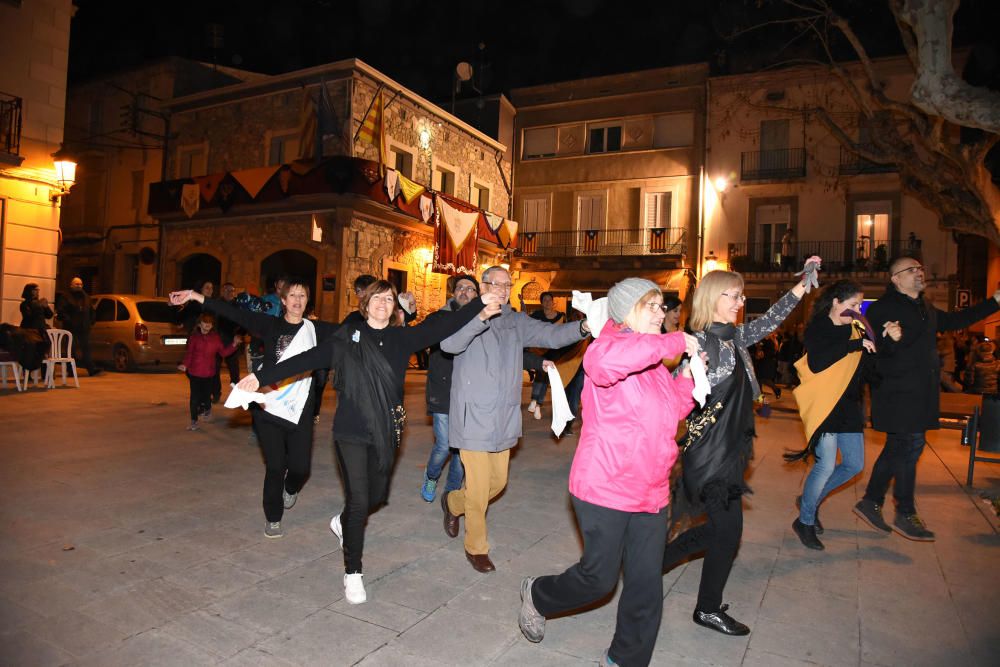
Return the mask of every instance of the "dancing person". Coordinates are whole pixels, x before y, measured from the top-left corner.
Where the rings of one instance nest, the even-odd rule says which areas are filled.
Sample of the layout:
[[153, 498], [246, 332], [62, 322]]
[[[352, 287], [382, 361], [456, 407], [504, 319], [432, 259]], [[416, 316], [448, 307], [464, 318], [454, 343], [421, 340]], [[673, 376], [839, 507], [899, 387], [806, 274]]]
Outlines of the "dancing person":
[[[271, 539], [283, 537], [281, 522], [285, 509], [291, 509], [310, 474], [313, 437], [313, 422], [311, 377], [306, 376], [281, 386], [286, 400], [271, 403], [252, 411], [253, 428], [263, 453], [266, 467], [262, 495], [262, 504], [265, 517], [264, 535]], [[207, 299], [200, 293], [190, 290], [170, 293], [170, 301], [174, 306], [197, 300], [209, 312], [226, 318], [248, 331], [263, 344], [264, 352], [256, 372], [265, 372], [280, 362], [301, 354], [327, 338], [336, 330], [336, 325], [320, 321], [313, 322], [303, 317], [309, 298], [309, 286], [300, 280], [288, 279], [282, 283], [279, 297], [283, 313], [278, 318], [261, 312], [252, 312], [218, 299]]]
[[[877, 352], [877, 367], [882, 379], [872, 390], [871, 411], [874, 430], [886, 433], [885, 446], [874, 464], [863, 499], [856, 504], [855, 513], [871, 526], [884, 532], [894, 531], [911, 540], [932, 542], [935, 537], [917, 514], [915, 503], [916, 464], [924, 448], [926, 431], [940, 429], [940, 361], [937, 354], [936, 333], [965, 328], [1000, 310], [1000, 290], [982, 302], [965, 310], [950, 312], [939, 310], [924, 298], [924, 267], [913, 256], [895, 259], [890, 266], [890, 284], [884, 295], [869, 307], [867, 316], [877, 335], [890, 322], [898, 323], [903, 331], [899, 342], [886, 337]], [[894, 479], [896, 513], [891, 527], [883, 520], [882, 509], [889, 483]]]
[[228, 357], [236, 351], [236, 342], [224, 343], [215, 326], [215, 318], [211, 313], [203, 312], [199, 317], [195, 328], [188, 336], [186, 353], [182, 362], [177, 369], [185, 373], [189, 381], [190, 394], [189, 407], [191, 420], [187, 430], [194, 431], [199, 429], [199, 419], [205, 422], [212, 422], [211, 407], [211, 395], [218, 370], [217, 356]]
[[343, 323], [336, 334], [312, 349], [275, 366], [266, 368], [241, 380], [239, 388], [251, 391], [280, 379], [319, 368], [329, 368], [333, 371], [338, 403], [333, 424], [334, 447], [344, 483], [345, 505], [342, 512], [331, 519], [330, 526], [343, 548], [345, 598], [349, 604], [360, 604], [368, 600], [363, 580], [364, 531], [369, 514], [387, 500], [390, 476], [405, 420], [403, 389], [409, 359], [415, 350], [431, 346], [472, 322], [483, 322], [500, 311], [499, 300], [493, 294], [474, 299], [463, 309], [410, 327], [402, 326], [395, 286], [380, 279], [367, 287], [361, 299], [360, 312], [366, 318], [358, 325]]
[[80, 365], [87, 370], [90, 377], [99, 374], [102, 370], [93, 362], [89, 338], [90, 332], [93, 322], [93, 312], [90, 298], [84, 289], [82, 278], [75, 277], [71, 280], [69, 293], [58, 293], [56, 299], [56, 312], [64, 328], [68, 329], [73, 335], [73, 354], [80, 361]]
[[[684, 487], [689, 500], [702, 507], [707, 514], [707, 522], [686, 531], [667, 544], [663, 557], [664, 572], [692, 554], [705, 551], [697, 601], [693, 616], [694, 623], [728, 635], [747, 635], [749, 628], [726, 613], [729, 606], [722, 603], [724, 590], [742, 537], [742, 495], [750, 491], [744, 480], [744, 473], [752, 455], [754, 431], [754, 403], [761, 393], [747, 349], [776, 329], [793, 310], [807, 290], [812, 271], [804, 272], [802, 280], [780, 299], [761, 317], [740, 325], [735, 325], [745, 302], [743, 278], [738, 272], [712, 271], [704, 276], [695, 291], [689, 325], [708, 357], [708, 378], [712, 391], [702, 409], [697, 408], [689, 415], [682, 457]], [[819, 257], [807, 259], [807, 268], [819, 269]]]
[[558, 324], [549, 324], [512, 310], [508, 303], [512, 282], [509, 272], [501, 266], [492, 266], [485, 271], [480, 282], [483, 294], [500, 298], [503, 312], [492, 320], [477, 322], [441, 342], [441, 350], [455, 355], [450, 398], [449, 444], [459, 449], [466, 476], [465, 488], [441, 495], [444, 531], [453, 538], [459, 534], [459, 516], [465, 515], [465, 551], [467, 560], [476, 571], [486, 574], [496, 569], [490, 558], [486, 514], [488, 504], [506, 487], [510, 453], [522, 434], [520, 402], [524, 362], [522, 351], [525, 347], [559, 348], [590, 335], [586, 321]]
[[[825, 288], [813, 305], [812, 315], [805, 332], [806, 356], [798, 363], [801, 383], [794, 393], [806, 433], [807, 447], [801, 451], [786, 454], [785, 459], [790, 462], [807, 459], [810, 454], [814, 457], [814, 464], [805, 482], [802, 495], [795, 499], [800, 513], [791, 526], [803, 545], [810, 549], [821, 550], [825, 548], [817, 536], [824, 532], [818, 513], [819, 506], [828, 495], [861, 472], [864, 465], [864, 438], [863, 381], [873, 368], [875, 344], [863, 335], [863, 324], [854, 319], [864, 300], [861, 284], [848, 280], [840, 280]], [[898, 325], [892, 323], [885, 330], [896, 341], [901, 335]], [[839, 450], [842, 462], [836, 463]]]
[[686, 333], [660, 334], [664, 315], [662, 294], [654, 282], [640, 278], [627, 278], [608, 290], [609, 321], [586, 351], [583, 408], [586, 416], [569, 476], [570, 497], [584, 542], [582, 558], [562, 574], [524, 578], [521, 585], [522, 604], [518, 620], [521, 631], [530, 642], [542, 641], [546, 618], [585, 607], [613, 590], [623, 569], [624, 579], [614, 636], [601, 664], [648, 665], [653, 652], [661, 620], [663, 602], [661, 565], [667, 527], [666, 508], [670, 496], [669, 473], [679, 454], [675, 439], [677, 424], [693, 407], [691, 371], [686, 367], [675, 379], [661, 361], [683, 353], [698, 354], [697, 339]]
[[[543, 402], [549, 386], [548, 374], [544, 372], [537, 372], [534, 377], [531, 394], [531, 400], [527, 409], [537, 421], [541, 419], [541, 403]], [[536, 310], [530, 314], [531, 318], [552, 324], [558, 323], [567, 320], [566, 315], [556, 310], [554, 304], [554, 298], [551, 292], [543, 292], [540, 296], [541, 309]], [[560, 350], [550, 350], [541, 355], [543, 359], [552, 360], [559, 358]]]
[[[435, 501], [438, 482], [446, 462], [450, 456], [449, 469], [444, 491], [448, 493], [461, 488], [464, 477], [464, 471], [458, 451], [449, 448], [448, 425], [453, 355], [441, 351], [439, 345], [431, 346], [425, 391], [427, 410], [432, 419], [434, 442], [425, 468], [420, 496], [428, 503]], [[465, 306], [479, 294], [478, 282], [474, 277], [461, 274], [451, 277], [448, 281], [451, 298], [439, 312], [454, 312]]]

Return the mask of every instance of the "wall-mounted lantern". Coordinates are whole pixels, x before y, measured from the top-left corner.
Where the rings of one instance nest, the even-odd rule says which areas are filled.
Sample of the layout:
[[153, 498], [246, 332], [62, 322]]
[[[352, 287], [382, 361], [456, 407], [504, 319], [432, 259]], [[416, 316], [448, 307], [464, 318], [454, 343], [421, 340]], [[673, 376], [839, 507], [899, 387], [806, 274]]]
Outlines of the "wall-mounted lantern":
[[50, 194], [53, 203], [59, 198], [69, 193], [76, 181], [76, 174], [77, 162], [65, 148], [62, 144], [57, 152], [52, 154], [57, 183], [60, 189]]

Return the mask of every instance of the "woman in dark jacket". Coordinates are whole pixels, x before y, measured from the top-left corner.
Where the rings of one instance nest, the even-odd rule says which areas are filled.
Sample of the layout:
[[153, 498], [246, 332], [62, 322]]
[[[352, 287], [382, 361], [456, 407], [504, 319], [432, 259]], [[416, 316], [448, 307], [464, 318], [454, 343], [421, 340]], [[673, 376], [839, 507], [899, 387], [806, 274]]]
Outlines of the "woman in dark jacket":
[[[747, 348], [774, 331], [795, 307], [807, 289], [809, 273], [761, 317], [737, 326], [736, 322], [745, 302], [743, 278], [738, 272], [712, 271], [703, 277], [694, 294], [689, 326], [707, 354], [708, 379], [712, 389], [702, 408], [694, 410], [687, 420], [687, 434], [682, 442], [683, 479], [687, 496], [707, 513], [708, 521], [684, 532], [666, 545], [662, 567], [667, 571], [692, 554], [706, 552], [694, 617], [695, 623], [728, 635], [747, 635], [749, 628], [726, 613], [729, 605], [722, 604], [723, 593], [742, 537], [742, 495], [749, 490], [744, 480], [744, 473], [752, 454], [754, 431], [753, 405], [761, 394]], [[819, 257], [808, 260], [818, 269]]]
[[[805, 333], [806, 357], [799, 365], [802, 384], [794, 391], [806, 431], [807, 447], [802, 451], [785, 454], [788, 462], [803, 460], [812, 454], [816, 460], [805, 482], [803, 494], [795, 500], [801, 511], [791, 526], [804, 546], [820, 551], [825, 547], [816, 535], [824, 532], [818, 517], [818, 507], [828, 494], [860, 473], [864, 465], [864, 419], [862, 397], [864, 374], [871, 364], [868, 354], [876, 352], [874, 343], [863, 336], [863, 325], [855, 318], [860, 312], [863, 297], [862, 286], [850, 280], [839, 280], [825, 289], [814, 304], [811, 318]], [[888, 333], [899, 338], [898, 326]], [[841, 463], [837, 464], [837, 451], [841, 454]]]
[[45, 320], [53, 318], [54, 313], [48, 303], [47, 299], [40, 297], [40, 287], [34, 283], [27, 283], [22, 290], [22, 301], [20, 305], [20, 311], [22, 318], [20, 327], [34, 329], [41, 332], [42, 337], [46, 338], [47, 325]]
[[345, 565], [345, 599], [352, 604], [364, 603], [367, 598], [363, 582], [362, 563], [365, 523], [370, 512], [386, 501], [390, 474], [405, 422], [403, 406], [403, 386], [410, 356], [416, 351], [432, 346], [456, 332], [477, 316], [484, 320], [500, 312], [498, 301], [494, 294], [474, 299], [461, 310], [426, 319], [417, 326], [402, 326], [395, 286], [381, 279], [365, 289], [359, 309], [365, 320], [359, 323], [343, 323], [336, 334], [315, 347], [273, 367], [261, 369], [241, 380], [238, 388], [252, 391], [282, 379], [319, 368], [333, 369], [338, 399], [333, 431], [335, 449], [344, 482], [346, 498], [343, 512], [333, 517], [329, 526], [341, 542]]

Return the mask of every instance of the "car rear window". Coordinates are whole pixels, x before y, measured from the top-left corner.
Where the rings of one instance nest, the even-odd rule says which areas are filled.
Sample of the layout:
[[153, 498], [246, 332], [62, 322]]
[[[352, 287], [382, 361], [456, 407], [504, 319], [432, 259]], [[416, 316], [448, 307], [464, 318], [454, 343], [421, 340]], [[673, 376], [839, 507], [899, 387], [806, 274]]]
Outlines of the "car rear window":
[[148, 322], [171, 323], [175, 321], [174, 309], [167, 302], [159, 301], [143, 301], [136, 304], [141, 319]]

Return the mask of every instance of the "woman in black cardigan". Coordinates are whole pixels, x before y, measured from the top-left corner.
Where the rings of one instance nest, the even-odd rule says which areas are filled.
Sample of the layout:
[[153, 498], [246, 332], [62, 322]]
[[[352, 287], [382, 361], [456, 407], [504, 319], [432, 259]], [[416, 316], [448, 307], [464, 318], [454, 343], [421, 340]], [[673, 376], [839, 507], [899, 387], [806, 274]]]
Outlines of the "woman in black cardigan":
[[338, 400], [333, 429], [335, 449], [345, 485], [345, 506], [343, 512], [333, 517], [330, 526], [342, 543], [345, 565], [345, 599], [353, 605], [367, 600], [362, 577], [362, 558], [365, 524], [371, 511], [386, 501], [390, 474], [405, 422], [403, 406], [403, 386], [410, 356], [417, 351], [431, 346], [458, 331], [477, 316], [484, 321], [501, 311], [496, 296], [488, 295], [475, 299], [460, 310], [429, 317], [420, 324], [410, 327], [401, 326], [396, 290], [391, 283], [381, 280], [369, 286], [363, 294], [359, 309], [365, 321], [358, 324], [344, 324], [333, 337], [309, 350], [275, 366], [247, 376], [238, 385], [241, 389], [252, 391], [286, 377], [320, 368], [333, 369]]

